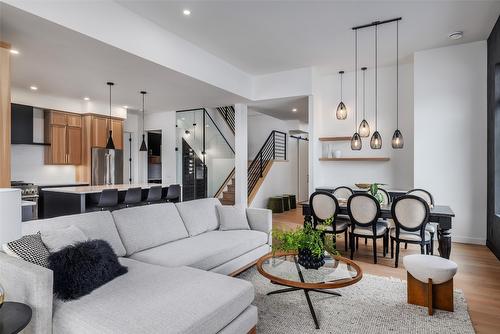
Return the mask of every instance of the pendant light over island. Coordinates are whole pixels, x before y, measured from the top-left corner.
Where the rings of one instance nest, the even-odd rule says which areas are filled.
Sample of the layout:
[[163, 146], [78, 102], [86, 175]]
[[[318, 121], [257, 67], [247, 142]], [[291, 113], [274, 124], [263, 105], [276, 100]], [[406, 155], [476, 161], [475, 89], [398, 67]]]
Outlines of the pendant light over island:
[[140, 93], [142, 96], [142, 122], [143, 128], [142, 141], [139, 152], [140, 151], [148, 151], [148, 149], [145, 140], [144, 122], [145, 106], [145, 95], [148, 93], [145, 91], [141, 91]]
[[115, 84], [112, 82], [107, 82], [107, 84], [109, 87], [109, 123], [108, 121], [109, 127], [109, 135], [106, 146], [106, 149], [113, 150], [115, 149], [115, 147], [112, 136], [111, 121], [112, 106], [111, 101], [111, 94], [112, 86]]

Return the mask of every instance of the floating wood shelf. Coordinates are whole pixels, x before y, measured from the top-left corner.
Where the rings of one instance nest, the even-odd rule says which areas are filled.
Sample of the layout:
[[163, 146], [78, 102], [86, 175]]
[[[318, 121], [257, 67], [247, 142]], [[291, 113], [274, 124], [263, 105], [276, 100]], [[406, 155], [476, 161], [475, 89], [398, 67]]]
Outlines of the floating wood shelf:
[[320, 137], [319, 140], [322, 141], [350, 141], [351, 139], [351, 137], [346, 136], [343, 136], [339, 137]]
[[388, 157], [343, 157], [339, 158], [319, 158], [320, 161], [388, 161], [391, 159]]

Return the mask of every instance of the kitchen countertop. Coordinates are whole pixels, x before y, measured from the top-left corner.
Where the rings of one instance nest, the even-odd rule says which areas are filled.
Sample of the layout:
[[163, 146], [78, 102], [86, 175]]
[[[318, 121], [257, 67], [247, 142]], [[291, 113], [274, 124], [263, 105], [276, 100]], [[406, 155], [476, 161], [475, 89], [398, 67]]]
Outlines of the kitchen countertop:
[[67, 183], [46, 183], [36, 184], [39, 188], [50, 187], [71, 187], [84, 186], [88, 186], [89, 184], [90, 183], [80, 182], [72, 182], [74, 183], [69, 182]]
[[144, 183], [142, 184], [125, 184], [105, 185], [83, 186], [70, 187], [48, 188], [44, 189], [45, 192], [56, 192], [65, 193], [78, 194], [83, 195], [81, 194], [99, 193], [103, 191], [101, 190], [108, 189], [117, 189], [120, 191], [125, 191], [130, 188], [139, 187], [143, 189], [149, 189], [150, 187], [157, 186], [161, 185], [163, 187], [167, 187], [171, 185], [176, 183], [167, 184], [163, 183], [164, 184], [150, 183]]

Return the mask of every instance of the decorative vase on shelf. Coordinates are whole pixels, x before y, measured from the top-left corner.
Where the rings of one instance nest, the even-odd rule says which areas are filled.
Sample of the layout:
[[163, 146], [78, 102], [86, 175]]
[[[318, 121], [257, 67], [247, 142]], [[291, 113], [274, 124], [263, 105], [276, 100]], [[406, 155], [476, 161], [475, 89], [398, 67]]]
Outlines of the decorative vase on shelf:
[[307, 269], [318, 269], [325, 264], [324, 257], [323, 253], [320, 257], [318, 257], [313, 255], [311, 251], [308, 249], [299, 249], [298, 254], [298, 263]]

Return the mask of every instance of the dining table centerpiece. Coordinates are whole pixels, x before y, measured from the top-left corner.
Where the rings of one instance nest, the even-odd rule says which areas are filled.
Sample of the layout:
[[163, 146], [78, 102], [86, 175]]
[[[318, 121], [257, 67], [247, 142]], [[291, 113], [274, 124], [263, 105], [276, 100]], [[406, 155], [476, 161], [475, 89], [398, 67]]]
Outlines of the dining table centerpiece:
[[[305, 268], [308, 269], [318, 269], [325, 264], [325, 240], [326, 242], [324, 230], [326, 225], [321, 225], [314, 228], [311, 223], [306, 223], [303, 227], [292, 230], [272, 230], [273, 242], [273, 254], [277, 251], [288, 252], [297, 252], [297, 262]], [[327, 246], [329, 254], [336, 255], [338, 254], [335, 248], [334, 239], [331, 244]]]
[[387, 184], [379, 183], [373, 183], [369, 186], [368, 191], [372, 196], [376, 198], [378, 202], [382, 204], [384, 202], [384, 198], [382, 194], [381, 194], [379, 190], [380, 186], [385, 185]]

